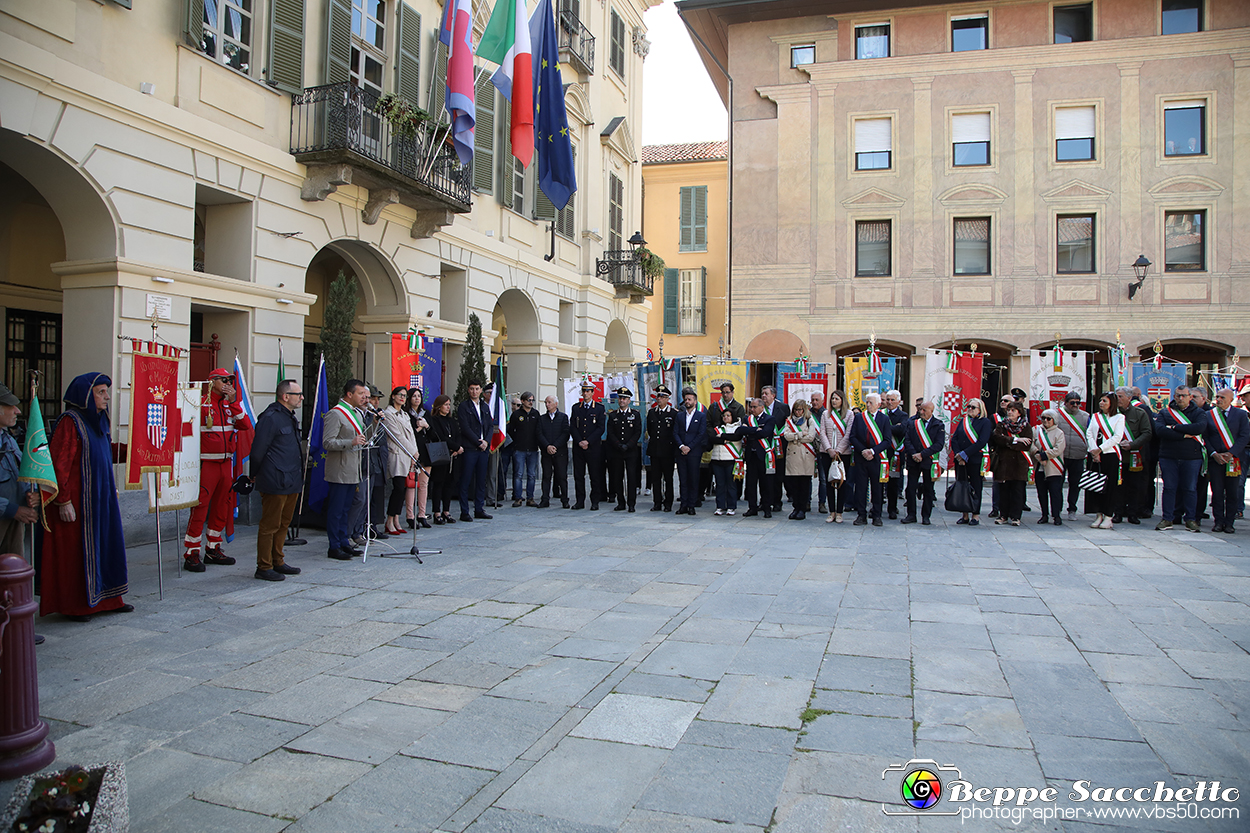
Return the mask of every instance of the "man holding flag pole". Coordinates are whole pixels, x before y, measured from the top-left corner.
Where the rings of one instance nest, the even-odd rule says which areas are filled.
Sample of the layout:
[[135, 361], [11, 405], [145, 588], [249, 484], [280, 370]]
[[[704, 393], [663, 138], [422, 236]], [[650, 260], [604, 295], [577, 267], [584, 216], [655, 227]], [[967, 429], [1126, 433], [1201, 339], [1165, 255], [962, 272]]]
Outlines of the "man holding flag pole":
[[26, 557], [24, 537], [27, 525], [39, 521], [37, 487], [50, 489], [49, 500], [56, 495], [57, 487], [37, 398], [32, 387], [32, 412], [27, 429], [27, 453], [25, 457], [11, 433], [21, 415], [20, 399], [5, 386], [0, 385], [0, 553], [21, 553]]

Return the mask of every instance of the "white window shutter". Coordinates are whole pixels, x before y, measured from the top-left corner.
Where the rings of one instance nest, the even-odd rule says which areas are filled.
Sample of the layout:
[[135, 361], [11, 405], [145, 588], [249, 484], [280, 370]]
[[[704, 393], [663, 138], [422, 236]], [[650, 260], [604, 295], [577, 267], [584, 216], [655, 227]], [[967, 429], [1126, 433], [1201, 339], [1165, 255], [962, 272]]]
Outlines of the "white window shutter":
[[887, 118], [863, 119], [855, 121], [855, 153], [870, 153], [892, 150], [891, 119]]
[[1095, 138], [1095, 109], [1092, 105], [1091, 106], [1067, 107], [1057, 108], [1055, 112], [1055, 138], [1059, 140], [1072, 139], [1082, 139]]
[[973, 113], [971, 114], [959, 114], [952, 116], [952, 142], [956, 144], [975, 142], [989, 142], [991, 138], [990, 133], [990, 113]]

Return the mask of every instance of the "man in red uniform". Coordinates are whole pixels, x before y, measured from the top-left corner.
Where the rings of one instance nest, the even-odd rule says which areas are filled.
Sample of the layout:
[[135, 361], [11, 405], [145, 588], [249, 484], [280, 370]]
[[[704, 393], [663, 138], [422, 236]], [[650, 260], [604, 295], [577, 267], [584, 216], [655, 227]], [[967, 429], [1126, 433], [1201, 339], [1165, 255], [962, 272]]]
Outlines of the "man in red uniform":
[[[192, 510], [184, 539], [184, 568], [192, 572], [205, 572], [205, 562], [218, 565], [232, 565], [236, 560], [221, 551], [222, 538], [233, 503], [230, 492], [234, 478], [233, 465], [237, 441], [236, 432], [251, 430], [252, 422], [238, 401], [232, 372], [221, 367], [210, 374], [211, 388], [208, 396], [201, 406], [200, 447], [201, 454], [200, 501]], [[207, 517], [207, 545], [202, 563], [200, 557], [201, 539]]]

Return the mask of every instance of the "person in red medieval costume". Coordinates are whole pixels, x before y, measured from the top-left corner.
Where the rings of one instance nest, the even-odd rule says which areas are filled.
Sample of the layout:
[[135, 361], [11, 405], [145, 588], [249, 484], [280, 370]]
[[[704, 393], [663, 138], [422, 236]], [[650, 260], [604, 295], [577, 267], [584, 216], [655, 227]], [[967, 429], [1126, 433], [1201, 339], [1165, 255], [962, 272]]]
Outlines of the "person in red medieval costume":
[[[205, 572], [205, 564], [233, 565], [237, 560], [221, 551], [223, 534], [231, 520], [235, 503], [231, 490], [235, 478], [234, 459], [238, 441], [238, 433], [252, 430], [251, 421], [238, 399], [233, 372], [222, 368], [210, 373], [211, 386], [208, 396], [201, 405], [201, 468], [199, 504], [192, 508], [184, 540], [184, 568], [192, 572]], [[207, 519], [207, 544], [202, 562], [200, 558], [201, 541]]]
[[60, 613], [75, 621], [88, 621], [93, 613], [133, 611], [121, 598], [128, 588], [125, 546], [113, 470], [108, 409], [111, 381], [105, 374], [87, 373], [74, 378], [63, 397], [68, 406], [51, 431], [50, 450], [59, 491], [54, 501], [55, 511], [48, 512], [48, 532], [40, 530], [39, 553], [40, 615]]

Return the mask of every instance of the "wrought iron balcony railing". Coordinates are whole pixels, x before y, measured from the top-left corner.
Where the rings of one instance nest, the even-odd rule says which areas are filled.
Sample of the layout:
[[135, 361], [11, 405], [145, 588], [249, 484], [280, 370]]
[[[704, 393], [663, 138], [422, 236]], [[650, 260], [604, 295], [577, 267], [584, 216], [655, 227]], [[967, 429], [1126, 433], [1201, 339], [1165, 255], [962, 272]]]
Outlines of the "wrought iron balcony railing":
[[654, 294], [654, 279], [645, 273], [642, 264], [637, 258], [635, 250], [606, 250], [602, 259], [597, 260], [597, 273], [616, 288], [619, 296], [627, 295], [641, 303], [642, 296], [650, 296]]
[[559, 46], [562, 59], [566, 59], [588, 74], [594, 74], [595, 50], [595, 38], [573, 10], [564, 9], [560, 14]]
[[471, 205], [471, 169], [463, 167], [444, 134], [447, 127], [424, 121], [411, 136], [401, 133], [376, 111], [379, 95], [348, 82], [311, 87], [293, 98], [290, 151], [300, 162], [307, 164], [348, 164], [362, 173], [358, 184], [395, 188], [400, 194], [400, 202], [420, 208], [443, 208], [458, 213], [469, 212]]

